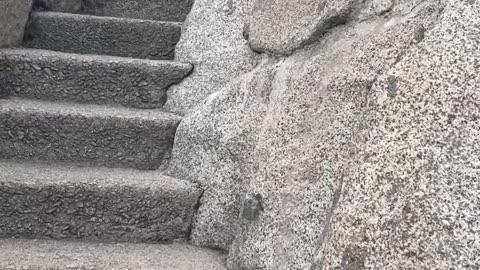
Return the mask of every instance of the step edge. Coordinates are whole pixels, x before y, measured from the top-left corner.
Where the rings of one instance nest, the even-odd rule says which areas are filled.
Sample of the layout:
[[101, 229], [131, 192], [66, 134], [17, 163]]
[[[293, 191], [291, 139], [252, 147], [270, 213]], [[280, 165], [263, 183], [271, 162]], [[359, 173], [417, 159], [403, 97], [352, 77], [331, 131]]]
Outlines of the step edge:
[[181, 190], [197, 198], [201, 192], [197, 184], [184, 180], [172, 177], [164, 174], [160, 171], [149, 171], [134, 169], [85, 166], [81, 166], [62, 164], [43, 163], [28, 161], [17, 161], [0, 159], [0, 184], [11, 183], [16, 183], [28, 185], [77, 184], [90, 184], [102, 187], [134, 186], [140, 188], [154, 188], [158, 190], [168, 191]]
[[160, 24], [179, 27], [180, 29], [183, 25], [183, 22], [168, 21], [158, 20], [153, 20], [133, 18], [118, 17], [106, 16], [102, 16], [87, 14], [70, 13], [66, 12], [44, 11], [33, 11], [31, 14], [32, 17], [61, 18], [68, 18], [79, 19], [83, 18], [88, 19], [100, 21], [125, 22], [134, 23], [143, 23]]
[[157, 60], [137, 58], [129, 57], [115, 56], [92, 54], [86, 54], [62, 52], [50, 50], [24, 47], [17, 48], [0, 48], [0, 57], [16, 57], [34, 58], [47, 57], [52, 59], [52, 61], [59, 59], [66, 59], [81, 62], [88, 62], [86, 63], [94, 62], [106, 64], [119, 63], [144, 65], [147, 67], [151, 67], [156, 68], [164, 66], [165, 67], [175, 67], [181, 69], [193, 69], [193, 64], [185, 62], [181, 62], [170, 60]]
[[0, 99], [0, 113], [6, 113], [14, 111], [18, 113], [33, 114], [40, 113], [50, 115], [68, 115], [95, 118], [93, 117], [115, 118], [129, 120], [138, 120], [162, 122], [163, 121], [180, 122], [183, 118], [183, 117], [174, 113], [163, 111], [159, 109], [138, 109], [136, 108], [108, 105], [87, 104], [61, 101], [34, 100], [30, 99], [15, 97], [10, 97], [5, 99]]

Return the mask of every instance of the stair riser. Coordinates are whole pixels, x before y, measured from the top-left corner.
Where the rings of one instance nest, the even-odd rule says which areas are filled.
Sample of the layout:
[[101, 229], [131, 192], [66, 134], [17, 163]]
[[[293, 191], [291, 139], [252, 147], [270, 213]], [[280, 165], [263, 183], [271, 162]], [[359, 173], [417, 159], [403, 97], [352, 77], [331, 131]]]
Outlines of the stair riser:
[[154, 121], [108, 117], [87, 117], [80, 115], [65, 115], [27, 112], [12, 110], [0, 112], [0, 158], [71, 162], [82, 164], [143, 169], [157, 169], [162, 163], [164, 158], [169, 152], [173, 144], [174, 136], [179, 120], [170, 120]]
[[134, 1], [114, 0], [35, 0], [36, 3], [35, 8], [42, 10], [75, 13], [80, 13], [103, 16], [131, 18], [150, 20], [173, 21], [179, 22], [184, 21], [193, 4], [194, 0], [138, 0]]
[[148, 65], [140, 62], [132, 63], [117, 61], [85, 60], [81, 58], [46, 55], [7, 55], [3, 56], [0, 52], [0, 83], [5, 94], [28, 98], [57, 101], [67, 101], [98, 104], [118, 104], [131, 107], [142, 108], [161, 108], [166, 101], [166, 91], [168, 87], [181, 81], [191, 71], [191, 66], [180, 64]]
[[181, 26], [177, 23], [173, 23], [107, 18], [92, 16], [82, 16], [70, 14], [43, 12], [33, 12], [25, 35], [24, 46], [31, 48], [35, 48], [74, 53], [106, 55], [139, 58], [145, 58], [157, 60], [170, 60], [174, 58], [174, 50], [181, 33]]
[[192, 189], [163, 191], [145, 187], [141, 188], [132, 186], [98, 186], [93, 184], [77, 183], [46, 184], [42, 183], [32, 184], [26, 184], [14, 182], [4, 182], [4, 179], [0, 179], [0, 233], [0, 237], [41, 237], [60, 239], [67, 238], [96, 239], [122, 241], [147, 242], [161, 242], [188, 237], [189, 226], [199, 194], [198, 190]]

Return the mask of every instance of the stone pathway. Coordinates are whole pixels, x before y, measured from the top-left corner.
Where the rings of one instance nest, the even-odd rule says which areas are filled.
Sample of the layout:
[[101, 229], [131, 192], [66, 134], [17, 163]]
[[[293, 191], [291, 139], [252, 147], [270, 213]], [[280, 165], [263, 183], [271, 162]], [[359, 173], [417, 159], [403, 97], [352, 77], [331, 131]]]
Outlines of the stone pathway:
[[9, 96], [0, 100], [0, 238], [0, 269], [224, 269], [224, 254], [187, 245], [191, 224], [201, 191], [192, 183], [162, 175], [161, 170], [167, 166], [177, 126], [182, 117], [163, 110], [168, 87], [179, 82], [192, 71], [192, 64], [173, 62], [175, 46], [180, 37], [182, 21], [191, 8], [192, 1], [146, 0], [136, 1], [137, 5], [130, 5], [118, 0], [80, 1], [89, 5], [40, 6], [45, 10], [32, 12], [22, 48], [0, 49], [0, 83]]

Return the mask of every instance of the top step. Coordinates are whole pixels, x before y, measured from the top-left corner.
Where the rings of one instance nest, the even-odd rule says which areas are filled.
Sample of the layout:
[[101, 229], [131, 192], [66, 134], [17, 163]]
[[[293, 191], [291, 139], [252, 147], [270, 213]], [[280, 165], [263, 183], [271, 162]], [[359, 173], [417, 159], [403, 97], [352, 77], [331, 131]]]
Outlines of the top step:
[[194, 0], [110, 0], [34, 0], [34, 9], [39, 10], [61, 12], [113, 17], [133, 18], [137, 19], [169, 21], [181, 22], [185, 20], [187, 15], [190, 11], [193, 4]]

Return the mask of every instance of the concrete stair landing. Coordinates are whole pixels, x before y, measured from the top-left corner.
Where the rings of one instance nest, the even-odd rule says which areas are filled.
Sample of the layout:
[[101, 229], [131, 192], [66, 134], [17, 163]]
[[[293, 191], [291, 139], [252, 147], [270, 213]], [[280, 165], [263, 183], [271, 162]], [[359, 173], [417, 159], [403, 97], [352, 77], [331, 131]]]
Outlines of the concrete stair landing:
[[76, 242], [45, 240], [0, 239], [0, 269], [7, 270], [41, 270], [45, 269], [66, 270], [124, 270], [129, 269], [136, 270], [140, 269], [157, 270], [225, 270], [224, 255], [216, 251], [208, 250], [183, 244], [158, 245], [125, 243], [117, 244], [86, 242]]

